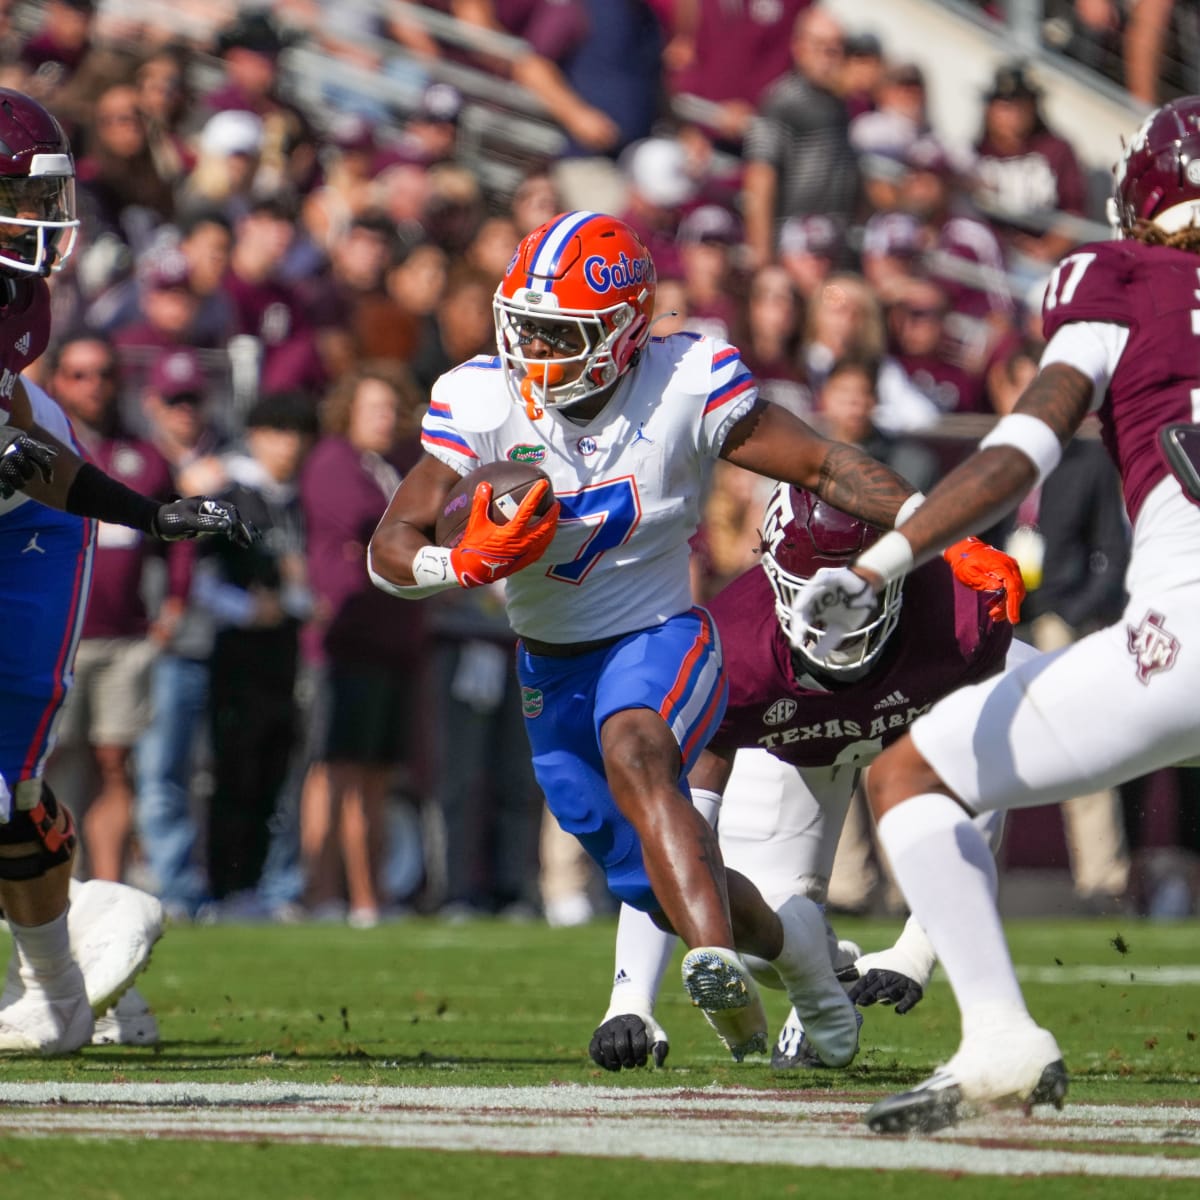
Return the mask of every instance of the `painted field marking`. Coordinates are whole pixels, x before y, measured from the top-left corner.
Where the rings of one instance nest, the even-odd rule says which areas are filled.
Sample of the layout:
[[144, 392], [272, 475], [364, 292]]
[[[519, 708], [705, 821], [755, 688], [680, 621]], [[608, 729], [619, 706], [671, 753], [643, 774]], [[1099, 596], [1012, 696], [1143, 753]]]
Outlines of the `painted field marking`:
[[573, 1154], [606, 1157], [901, 1170], [954, 1171], [980, 1175], [1077, 1175], [1140, 1178], [1200, 1178], [1200, 1157], [1179, 1157], [1179, 1151], [1200, 1145], [1200, 1105], [1078, 1105], [1027, 1120], [1015, 1113], [978, 1120], [928, 1138], [885, 1138], [871, 1134], [860, 1121], [867, 1105], [851, 1095], [808, 1099], [801, 1093], [721, 1088], [653, 1090], [570, 1085], [530, 1088], [457, 1088], [355, 1087], [265, 1082], [258, 1084], [0, 1084], [7, 1136], [215, 1140], [261, 1140], [335, 1145], [545, 1154]]

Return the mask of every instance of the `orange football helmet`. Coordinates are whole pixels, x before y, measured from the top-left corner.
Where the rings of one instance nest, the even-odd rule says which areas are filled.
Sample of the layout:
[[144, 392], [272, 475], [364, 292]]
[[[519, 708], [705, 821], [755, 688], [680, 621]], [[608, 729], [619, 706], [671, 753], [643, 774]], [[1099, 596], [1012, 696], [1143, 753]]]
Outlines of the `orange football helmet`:
[[[611, 386], [634, 363], [649, 335], [656, 290], [655, 268], [649, 251], [631, 227], [614, 217], [587, 211], [562, 213], [526, 236], [519, 245], [494, 296], [497, 342], [510, 392], [536, 419], [544, 408], [567, 408]], [[523, 352], [532, 339], [531, 329], [563, 326], [563, 346], [552, 360], [530, 357]], [[582, 364], [577, 374], [565, 382], [568, 364]], [[576, 352], [561, 352], [570, 344], [583, 346]]]

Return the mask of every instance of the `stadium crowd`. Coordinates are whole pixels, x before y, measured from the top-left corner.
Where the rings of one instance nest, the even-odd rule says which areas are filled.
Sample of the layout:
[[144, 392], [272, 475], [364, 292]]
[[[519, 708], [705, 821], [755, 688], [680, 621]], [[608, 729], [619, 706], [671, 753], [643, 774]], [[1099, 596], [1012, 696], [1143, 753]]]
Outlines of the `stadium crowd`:
[[[527, 755], [503, 603], [484, 587], [401, 608], [369, 584], [364, 549], [398, 482], [419, 456], [418, 427], [436, 377], [496, 343], [490, 299], [521, 237], [566, 208], [619, 213], [645, 240], [659, 269], [657, 334], [682, 328], [734, 341], [767, 397], [928, 489], [968, 448], [946, 430], [976, 434], [1009, 408], [1038, 361], [1041, 295], [1050, 271], [1095, 213], [1075, 148], [1044, 121], [1036, 75], [1023, 63], [1002, 65], [979, 100], [979, 137], [969, 156], [945, 144], [929, 120], [925, 72], [809, 0], [781, 0], [732, 18], [718, 0], [435, 1], [421, 7], [513, 41], [439, 39], [440, 25], [309, 0], [270, 5], [145, 5], [52, 0], [8, 6], [0, 35], [0, 84], [33, 94], [61, 120], [76, 151], [81, 244], [53, 286], [55, 340], [34, 374], [67, 411], [88, 454], [114, 476], [150, 495], [222, 493], [266, 533], [250, 554], [186, 542], [162, 548], [114, 526], [101, 528], [91, 603], [50, 778], [81, 819], [86, 874], [142, 882], [180, 919], [335, 919], [366, 928], [402, 904], [459, 915], [492, 911], [578, 923], [604, 899], [544, 814]], [[1113, 469], [1085, 438], [1059, 470], [1076, 505], [1042, 503], [1054, 479], [988, 538], [1020, 560], [1030, 590], [1019, 634], [1043, 646], [1064, 644], [1119, 614], [1128, 541]], [[1200, 889], [1200, 782], [1181, 769], [1069, 805], [1065, 822], [1076, 889], [1086, 901], [1177, 917], [1195, 909]], [[558, 153], [523, 155], [511, 187], [489, 185], [463, 150], [472, 98], [431, 68], [448, 62], [534, 96], [563, 134]], [[756, 562], [768, 483], [720, 462], [693, 555], [693, 591], [701, 601]], [[301, 45], [363, 75], [418, 84], [409, 108], [331, 76], [318, 109], [285, 64]], [[865, 909], [885, 886], [861, 819], [829, 892], [834, 907]]]

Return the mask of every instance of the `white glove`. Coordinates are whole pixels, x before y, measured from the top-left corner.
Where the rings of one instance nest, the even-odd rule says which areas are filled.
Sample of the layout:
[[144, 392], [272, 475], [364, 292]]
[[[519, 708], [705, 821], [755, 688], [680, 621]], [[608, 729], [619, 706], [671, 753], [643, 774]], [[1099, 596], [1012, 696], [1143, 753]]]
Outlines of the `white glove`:
[[847, 635], [861, 628], [871, 617], [877, 606], [876, 594], [868, 582], [848, 567], [820, 568], [802, 588], [792, 610], [799, 620], [792, 623], [792, 629], [802, 629], [807, 626], [823, 630], [813, 647], [808, 647], [808, 652], [818, 659], [825, 659], [838, 648]]

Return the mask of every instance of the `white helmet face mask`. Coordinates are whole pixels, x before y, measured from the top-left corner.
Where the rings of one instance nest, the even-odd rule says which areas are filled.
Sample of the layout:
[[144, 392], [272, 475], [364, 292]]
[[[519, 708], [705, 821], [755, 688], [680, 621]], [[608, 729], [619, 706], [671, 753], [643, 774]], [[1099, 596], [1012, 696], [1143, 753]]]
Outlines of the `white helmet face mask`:
[[[623, 302], [603, 310], [587, 311], [560, 308], [558, 297], [551, 292], [521, 289], [510, 299], [497, 290], [493, 303], [498, 346], [509, 391], [519, 403], [533, 403], [545, 409], [565, 409], [610, 387], [620, 375], [613, 347], [635, 315], [631, 306]], [[553, 358], [530, 357], [524, 350], [536, 336], [557, 351]], [[567, 370], [579, 363], [578, 372]], [[556, 338], [556, 330], [561, 331], [561, 342]]]
[[817, 499], [814, 495], [781, 483], [773, 491], [765, 512], [761, 562], [774, 593], [776, 616], [796, 655], [815, 673], [849, 682], [866, 674], [878, 658], [899, 621], [902, 599], [901, 580], [891, 582], [880, 598], [878, 611], [864, 627], [847, 636], [837, 651], [820, 660], [812, 652], [821, 631], [801, 619], [797, 605], [803, 587], [819, 568], [850, 566], [861, 551], [879, 537], [879, 531]]
[[[10, 270], [40, 276], [62, 268], [74, 248], [79, 221], [75, 217], [75, 183], [73, 175], [47, 173], [24, 176], [0, 176], [0, 265]], [[39, 159], [66, 159], [60, 155], [34, 155], [33, 168], [37, 168]]]

